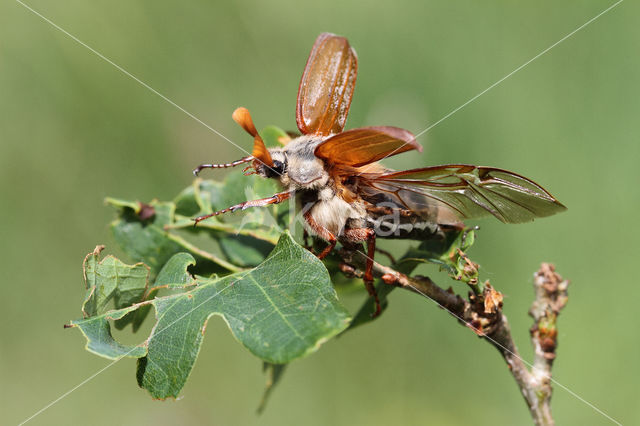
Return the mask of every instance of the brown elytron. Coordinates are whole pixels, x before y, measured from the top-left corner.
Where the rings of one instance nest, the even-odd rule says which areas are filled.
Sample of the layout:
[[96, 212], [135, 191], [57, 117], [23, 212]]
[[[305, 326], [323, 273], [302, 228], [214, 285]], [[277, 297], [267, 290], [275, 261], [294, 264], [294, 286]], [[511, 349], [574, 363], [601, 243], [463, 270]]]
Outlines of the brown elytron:
[[357, 74], [357, 57], [355, 52], [350, 46], [346, 38], [340, 37], [327, 33], [322, 33], [316, 40], [309, 57], [299, 85], [296, 114], [296, 119], [298, 127], [303, 134], [314, 134], [324, 136], [341, 132], [345, 124], [355, 85]]
[[278, 179], [285, 190], [268, 198], [244, 202], [214, 213], [196, 218], [195, 223], [226, 212], [283, 202], [296, 194], [302, 204], [306, 228], [314, 235], [328, 242], [327, 247], [317, 255], [321, 259], [326, 257], [338, 242], [353, 249], [366, 241], [367, 259], [364, 280], [367, 289], [376, 302], [375, 316], [381, 312], [374, 286], [372, 271], [376, 237], [419, 239], [429, 238], [447, 227], [459, 227], [462, 220], [492, 215], [504, 223], [521, 223], [560, 212], [567, 209], [537, 183], [515, 173], [496, 168], [460, 164], [438, 166], [402, 171], [389, 170], [376, 162], [390, 156], [412, 150], [422, 151], [413, 134], [406, 130], [387, 126], [366, 127], [343, 131], [354, 91], [357, 74], [357, 57], [346, 38], [323, 32], [316, 40], [302, 75], [297, 98], [296, 119], [301, 135], [276, 148], [267, 148], [255, 127], [247, 109], [237, 108], [232, 118], [255, 138], [252, 155], [227, 164], [204, 164], [193, 170], [196, 175], [204, 168], [225, 168], [247, 163], [262, 177]]

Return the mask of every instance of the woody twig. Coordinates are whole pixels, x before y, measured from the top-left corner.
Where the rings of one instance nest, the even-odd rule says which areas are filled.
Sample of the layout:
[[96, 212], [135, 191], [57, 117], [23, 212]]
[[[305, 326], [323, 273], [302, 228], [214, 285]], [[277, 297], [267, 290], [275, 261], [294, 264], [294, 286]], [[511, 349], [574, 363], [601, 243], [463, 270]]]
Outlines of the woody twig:
[[[374, 263], [374, 276], [381, 278], [387, 284], [408, 290], [433, 300], [462, 324], [468, 327], [496, 348], [508, 364], [511, 373], [525, 399], [535, 425], [554, 425], [550, 404], [552, 392], [551, 381], [551, 367], [556, 356], [557, 338], [556, 324], [558, 315], [567, 302], [568, 281], [556, 273], [553, 264], [542, 263], [539, 271], [534, 274], [535, 299], [529, 312], [535, 321], [530, 331], [535, 354], [533, 364], [526, 363], [520, 355], [511, 335], [510, 327], [507, 318], [502, 311], [502, 294], [493, 288], [489, 282], [485, 282], [481, 292], [471, 291], [466, 299], [454, 293], [452, 289], [444, 289], [426, 277], [418, 276], [410, 277], [389, 267]], [[341, 253], [344, 262], [351, 267], [347, 270], [350, 276], [361, 277], [364, 264], [363, 256], [344, 249]]]

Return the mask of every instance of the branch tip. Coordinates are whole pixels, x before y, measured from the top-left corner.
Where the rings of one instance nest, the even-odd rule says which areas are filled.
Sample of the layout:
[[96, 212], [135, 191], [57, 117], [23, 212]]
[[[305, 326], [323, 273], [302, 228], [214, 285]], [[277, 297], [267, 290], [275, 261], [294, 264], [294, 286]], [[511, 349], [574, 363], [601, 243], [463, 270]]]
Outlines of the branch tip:
[[[526, 402], [535, 425], [554, 425], [550, 403], [552, 390], [551, 385], [551, 367], [556, 356], [557, 340], [556, 318], [568, 301], [567, 289], [569, 282], [556, 273], [554, 265], [544, 262], [534, 276], [534, 286], [536, 297], [529, 312], [534, 319], [534, 324], [531, 328], [531, 337], [535, 352], [535, 358], [530, 370], [520, 355], [511, 335], [509, 323], [502, 311], [503, 295], [487, 281], [482, 284], [477, 279], [479, 266], [468, 259], [463, 251], [455, 253], [465, 261], [463, 275], [451, 277], [464, 282], [471, 288], [467, 300], [453, 292], [452, 287], [444, 289], [435, 284], [430, 278], [422, 276], [410, 277], [389, 267], [374, 262], [374, 276], [381, 278], [384, 282], [419, 294], [434, 301], [477, 335], [484, 338], [498, 350], [504, 359]], [[364, 258], [353, 251], [344, 249], [339, 252], [342, 258], [341, 270], [347, 275], [353, 277], [363, 277]]]

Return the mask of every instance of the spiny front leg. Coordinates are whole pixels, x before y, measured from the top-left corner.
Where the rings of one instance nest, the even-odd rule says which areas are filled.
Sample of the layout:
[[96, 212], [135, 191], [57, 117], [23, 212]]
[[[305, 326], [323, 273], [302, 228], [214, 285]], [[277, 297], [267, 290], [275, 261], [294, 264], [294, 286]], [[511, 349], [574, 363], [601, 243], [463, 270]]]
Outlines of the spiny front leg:
[[376, 237], [375, 230], [368, 228], [347, 228], [344, 231], [344, 236], [352, 242], [356, 242], [367, 241], [367, 249], [365, 273], [363, 279], [366, 288], [370, 296], [374, 298], [375, 304], [375, 310], [371, 317], [374, 318], [381, 314], [381, 304], [373, 283], [373, 267], [376, 248]]
[[307, 223], [312, 230], [320, 237], [325, 240], [329, 243], [327, 247], [321, 252], [317, 255], [318, 259], [324, 259], [335, 247], [337, 243], [337, 239], [335, 235], [328, 230], [328, 229], [316, 222], [312, 215], [310, 211], [304, 212], [304, 217]]
[[201, 221], [214, 216], [220, 215], [224, 213], [230, 212], [234, 212], [238, 210], [243, 210], [250, 207], [259, 207], [268, 205], [273, 204], [277, 204], [290, 198], [293, 193], [293, 191], [289, 192], [285, 192], [276, 194], [271, 197], [255, 200], [245, 202], [226, 208], [222, 210], [198, 217], [194, 219], [194, 227]]

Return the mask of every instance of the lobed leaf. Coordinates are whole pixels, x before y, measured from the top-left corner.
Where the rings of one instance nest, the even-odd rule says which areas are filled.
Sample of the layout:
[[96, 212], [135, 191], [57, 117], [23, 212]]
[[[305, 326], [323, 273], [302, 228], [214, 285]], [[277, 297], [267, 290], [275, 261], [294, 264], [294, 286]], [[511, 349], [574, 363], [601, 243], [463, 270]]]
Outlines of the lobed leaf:
[[[347, 312], [339, 303], [328, 274], [322, 263], [314, 256], [295, 242], [288, 233], [284, 233], [267, 259], [255, 268], [222, 277], [192, 277], [186, 269], [195, 262], [191, 255], [182, 253], [171, 259], [159, 274], [153, 288], [164, 286], [185, 289], [180, 293], [155, 298], [123, 309], [115, 310], [73, 322], [71, 326], [79, 328], [87, 339], [87, 349], [110, 360], [125, 356], [139, 358], [137, 379], [140, 385], [149, 391], [154, 398], [176, 397], [186, 382], [200, 349], [207, 321], [212, 315], [219, 315], [225, 320], [237, 340], [258, 357], [271, 364], [284, 364], [314, 352], [325, 341], [345, 329], [351, 321]], [[120, 345], [111, 335], [109, 321], [120, 319], [145, 306], [154, 306], [156, 321], [151, 334], [142, 344], [133, 346]]]

